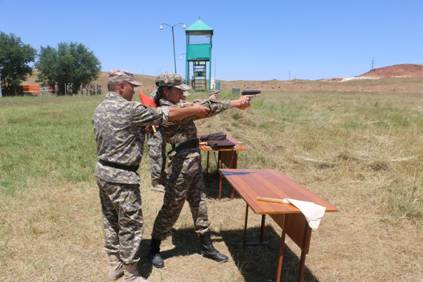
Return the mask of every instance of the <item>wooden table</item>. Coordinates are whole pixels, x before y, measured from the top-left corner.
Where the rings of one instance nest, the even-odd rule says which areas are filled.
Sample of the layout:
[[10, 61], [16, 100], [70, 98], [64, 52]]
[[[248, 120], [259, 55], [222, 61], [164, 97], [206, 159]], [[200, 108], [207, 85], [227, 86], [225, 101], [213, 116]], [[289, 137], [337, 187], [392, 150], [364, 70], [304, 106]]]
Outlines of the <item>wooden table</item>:
[[[210, 152], [218, 152], [217, 168], [220, 169], [225, 167], [228, 168], [237, 168], [238, 152], [246, 151], [246, 147], [240, 142], [227, 133], [225, 137], [236, 145], [232, 148], [224, 148], [214, 149], [206, 144], [204, 143], [200, 143], [199, 147], [202, 152], [206, 152], [207, 156], [206, 163], [206, 172], [208, 173], [210, 154]], [[222, 188], [223, 187], [219, 186], [219, 199], [221, 199], [222, 193]], [[221, 174], [219, 174], [219, 182], [221, 182]], [[233, 192], [232, 195], [233, 198]]]
[[[278, 262], [276, 273], [276, 281], [280, 281], [282, 272], [284, 250], [285, 248], [285, 236], [286, 234], [301, 248], [301, 256], [299, 266], [299, 270], [298, 281], [304, 281], [304, 273], [305, 259], [309, 249], [312, 231], [305, 218], [295, 206], [276, 203], [257, 201], [256, 197], [289, 198], [312, 202], [324, 206], [327, 212], [334, 212], [338, 210], [335, 207], [293, 180], [277, 171], [269, 169], [256, 170], [250, 169], [220, 169], [219, 172], [231, 185], [240, 195], [246, 203], [243, 246], [246, 246], [246, 237], [248, 217], [248, 211], [250, 207], [257, 214], [262, 215], [260, 234], [260, 242], [263, 242], [263, 234], [265, 222], [265, 216], [269, 215], [282, 229]], [[219, 186], [223, 185], [220, 180]]]

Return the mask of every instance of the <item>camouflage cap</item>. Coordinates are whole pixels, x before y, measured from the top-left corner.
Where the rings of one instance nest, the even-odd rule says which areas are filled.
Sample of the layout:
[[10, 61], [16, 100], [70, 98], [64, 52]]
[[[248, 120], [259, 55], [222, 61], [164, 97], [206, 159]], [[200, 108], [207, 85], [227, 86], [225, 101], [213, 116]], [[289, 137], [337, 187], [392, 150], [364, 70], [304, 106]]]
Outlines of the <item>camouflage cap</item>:
[[141, 86], [142, 84], [142, 83], [135, 80], [135, 75], [126, 71], [118, 70], [114, 70], [109, 73], [108, 82], [113, 82], [124, 81], [129, 83], [135, 86]]
[[181, 75], [174, 73], [162, 73], [155, 79], [156, 86], [161, 87], [159, 86], [173, 87], [177, 88], [185, 92], [191, 90], [191, 87], [185, 84], [183, 79]]

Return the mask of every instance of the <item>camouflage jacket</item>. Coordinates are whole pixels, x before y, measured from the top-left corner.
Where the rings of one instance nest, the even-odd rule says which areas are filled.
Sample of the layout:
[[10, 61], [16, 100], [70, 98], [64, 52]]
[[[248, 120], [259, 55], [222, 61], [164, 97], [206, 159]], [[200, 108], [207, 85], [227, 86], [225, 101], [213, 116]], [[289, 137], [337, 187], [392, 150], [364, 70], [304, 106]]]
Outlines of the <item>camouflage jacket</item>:
[[[191, 119], [186, 119], [177, 123], [165, 122], [160, 126], [162, 133], [164, 139], [166, 143], [173, 145], [177, 145], [184, 142], [197, 137], [197, 129], [195, 125], [194, 120], [190, 118]], [[210, 116], [215, 115], [229, 108], [230, 108], [230, 101], [222, 101], [214, 100], [206, 99], [208, 100], [194, 101], [194, 103], [199, 103], [209, 108], [210, 110]], [[165, 99], [160, 99], [160, 106], [178, 106], [182, 107], [183, 103], [175, 104]]]
[[[97, 145], [97, 159], [126, 166], [138, 166], [142, 156], [144, 137], [144, 127], [154, 124], [159, 124], [167, 120], [170, 108], [166, 107], [155, 108], [157, 109], [147, 108], [138, 102], [126, 100], [118, 94], [110, 91], [106, 96], [103, 102], [98, 105], [93, 116], [94, 132]], [[96, 170], [96, 177], [108, 182], [116, 183], [139, 184], [139, 175], [135, 172], [131, 171], [104, 165], [97, 161]]]

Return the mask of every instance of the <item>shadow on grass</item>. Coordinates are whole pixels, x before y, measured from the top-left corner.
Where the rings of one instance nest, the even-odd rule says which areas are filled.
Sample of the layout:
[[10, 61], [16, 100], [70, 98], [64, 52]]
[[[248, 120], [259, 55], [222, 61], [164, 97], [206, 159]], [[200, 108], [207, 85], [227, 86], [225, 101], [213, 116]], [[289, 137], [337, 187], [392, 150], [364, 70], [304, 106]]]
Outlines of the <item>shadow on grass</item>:
[[[162, 257], [165, 261], [166, 265], [166, 259], [176, 256], [182, 256], [194, 254], [200, 252], [199, 244], [199, 240], [193, 228], [189, 229], [185, 229], [175, 230], [172, 233], [172, 242], [175, 248], [169, 250], [165, 250], [160, 252]], [[140, 250], [141, 262], [139, 266], [140, 273], [143, 277], [147, 277], [151, 274], [152, 270], [152, 266], [149, 255], [149, 252], [151, 241], [150, 239], [146, 239], [142, 241]]]
[[[270, 281], [276, 281], [276, 276], [277, 264], [280, 242], [280, 237], [270, 225], [265, 228], [264, 238], [267, 244], [261, 245], [247, 246], [243, 249], [243, 230], [232, 230], [222, 231], [220, 235], [225, 242], [230, 252], [230, 255], [247, 282]], [[297, 281], [298, 277], [299, 257], [286, 245], [285, 250], [283, 265], [282, 281]], [[249, 228], [247, 231], [247, 242], [259, 242], [260, 228]], [[305, 265], [304, 276], [304, 281], [319, 281]]]
[[[218, 199], [219, 195], [219, 188], [218, 190], [219, 185], [218, 180], [219, 180], [219, 176], [218, 171], [214, 170], [209, 171], [208, 173], [204, 171], [203, 174], [204, 179], [206, 187], [206, 194], [209, 198]], [[231, 185], [224, 179], [223, 178], [222, 185], [222, 198], [231, 198], [232, 196], [232, 192], [233, 190]], [[235, 191], [234, 196], [236, 199], [238, 196], [236, 192]]]
[[[222, 252], [232, 259], [247, 282], [269, 281], [275, 281], [280, 240], [280, 237], [270, 225], [265, 228], [264, 238], [267, 244], [263, 245], [247, 246], [243, 249], [243, 230], [229, 230], [218, 233], [213, 233], [212, 240], [216, 242], [224, 241], [229, 249], [229, 254]], [[185, 256], [201, 252], [198, 238], [193, 229], [185, 229], [175, 230], [172, 234], [172, 242], [175, 246], [175, 248], [161, 252], [166, 265], [166, 259], [176, 256]], [[286, 245], [285, 251], [283, 268], [282, 281], [297, 281], [298, 277], [299, 259], [295, 253]], [[140, 270], [143, 277], [149, 277], [152, 271], [152, 266], [148, 255], [151, 239], [143, 240], [140, 251], [141, 255], [141, 261]], [[253, 241], [258, 242], [259, 238], [260, 228], [249, 228], [247, 234], [247, 242]], [[304, 273], [304, 281], [318, 281], [306, 266]]]

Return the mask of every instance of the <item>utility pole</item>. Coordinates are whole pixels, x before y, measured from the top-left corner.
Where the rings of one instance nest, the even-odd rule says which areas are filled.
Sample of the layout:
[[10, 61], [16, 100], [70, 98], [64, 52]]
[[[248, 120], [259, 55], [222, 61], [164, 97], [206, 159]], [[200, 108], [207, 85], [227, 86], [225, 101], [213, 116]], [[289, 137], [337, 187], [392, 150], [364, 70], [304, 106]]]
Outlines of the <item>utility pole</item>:
[[174, 72], [177, 73], [176, 61], [175, 48], [175, 43], [174, 28], [179, 25], [183, 25], [182, 26], [185, 30], [185, 24], [181, 22], [182, 23], [178, 23], [171, 25], [166, 23], [162, 23], [160, 26], [160, 30], [164, 30], [164, 26], [170, 27], [171, 28], [172, 36], [173, 53], [174, 67]]
[[0, 66], [0, 97], [2, 97], [2, 74], [3, 66]]

